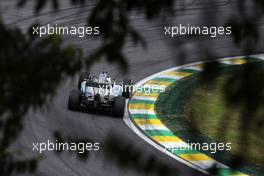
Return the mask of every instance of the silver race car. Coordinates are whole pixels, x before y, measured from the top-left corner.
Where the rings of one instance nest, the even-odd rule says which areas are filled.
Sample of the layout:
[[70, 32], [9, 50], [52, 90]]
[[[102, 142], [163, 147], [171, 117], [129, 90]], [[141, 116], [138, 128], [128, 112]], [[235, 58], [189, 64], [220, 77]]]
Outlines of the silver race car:
[[89, 109], [105, 109], [111, 111], [113, 115], [119, 117], [123, 117], [126, 99], [131, 97], [133, 89], [133, 84], [131, 80], [127, 79], [123, 80], [123, 82], [118, 84], [111, 78], [107, 72], [101, 72], [98, 77], [92, 75], [88, 73], [84, 73], [80, 75], [78, 84], [78, 88], [71, 91], [69, 96], [68, 103], [68, 109], [75, 111]]

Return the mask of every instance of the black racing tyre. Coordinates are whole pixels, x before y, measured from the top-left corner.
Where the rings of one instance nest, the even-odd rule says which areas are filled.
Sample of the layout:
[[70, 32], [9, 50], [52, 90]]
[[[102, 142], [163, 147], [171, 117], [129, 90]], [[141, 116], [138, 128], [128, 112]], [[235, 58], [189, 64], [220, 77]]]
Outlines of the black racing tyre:
[[79, 78], [78, 85], [79, 91], [81, 88], [81, 84], [84, 80], [89, 79], [90, 75], [91, 77], [90, 73], [85, 72], [81, 74]]
[[112, 106], [113, 115], [117, 117], [122, 118], [124, 116], [124, 112], [125, 108], [126, 98], [121, 96], [117, 97], [114, 99], [113, 108]]
[[71, 90], [68, 101], [68, 109], [74, 111], [76, 111], [80, 109], [80, 97], [81, 99], [80, 91], [78, 90]]
[[132, 95], [132, 91], [133, 87], [132, 86], [133, 84], [131, 80], [129, 79], [124, 79], [123, 82], [123, 91], [122, 96], [126, 98], [130, 98]]

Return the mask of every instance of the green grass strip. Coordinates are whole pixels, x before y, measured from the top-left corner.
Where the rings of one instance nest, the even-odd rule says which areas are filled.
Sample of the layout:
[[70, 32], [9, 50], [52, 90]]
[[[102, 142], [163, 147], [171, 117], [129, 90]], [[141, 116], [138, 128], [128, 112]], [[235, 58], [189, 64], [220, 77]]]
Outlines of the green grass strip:
[[155, 104], [155, 101], [151, 100], [141, 100], [133, 99], [129, 101], [129, 104]]
[[175, 149], [168, 149], [170, 152], [177, 155], [182, 154], [193, 154], [202, 153], [197, 150], [191, 149], [180, 149], [180, 146], [179, 149], [173, 148]]
[[177, 79], [169, 78], [160, 77], [156, 77], [153, 79], [151, 80], [158, 81], [170, 82], [174, 82], [178, 80]]
[[152, 114], [131, 114], [132, 118], [135, 119], [157, 119], [157, 116]]
[[167, 130], [145, 130], [145, 133], [150, 136], [174, 136], [174, 135], [171, 131]]
[[230, 169], [232, 168], [219, 168], [219, 170], [218, 171], [220, 176], [228, 176], [233, 175], [240, 174], [242, 173], [237, 171]]
[[[181, 68], [174, 71], [181, 72], [185, 72], [194, 74], [202, 72], [200, 71], [194, 70], [186, 68]], [[190, 65], [190, 67], [191, 67], [191, 66]]]

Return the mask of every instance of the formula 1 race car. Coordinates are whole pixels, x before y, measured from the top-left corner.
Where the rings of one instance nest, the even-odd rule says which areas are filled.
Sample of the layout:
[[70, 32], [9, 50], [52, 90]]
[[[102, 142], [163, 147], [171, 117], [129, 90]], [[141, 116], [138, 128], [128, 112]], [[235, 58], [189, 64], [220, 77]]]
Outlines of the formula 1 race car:
[[69, 96], [68, 103], [68, 109], [70, 110], [77, 111], [83, 109], [105, 109], [111, 111], [113, 115], [119, 117], [123, 117], [126, 100], [126, 98], [130, 98], [132, 94], [133, 89], [133, 85], [132, 80], [126, 79], [121, 83], [117, 84], [112, 79], [107, 72], [101, 72], [98, 77], [92, 75], [88, 73], [82, 73], [79, 78], [78, 84], [78, 88], [71, 91]]

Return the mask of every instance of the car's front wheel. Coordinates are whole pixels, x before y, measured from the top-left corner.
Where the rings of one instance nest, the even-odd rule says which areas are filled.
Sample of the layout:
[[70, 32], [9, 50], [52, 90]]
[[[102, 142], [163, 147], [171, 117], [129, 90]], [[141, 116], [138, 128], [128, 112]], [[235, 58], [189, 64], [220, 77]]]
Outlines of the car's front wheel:
[[80, 91], [78, 90], [71, 90], [68, 101], [68, 109], [74, 111], [76, 111], [80, 109], [80, 97], [81, 99]]

